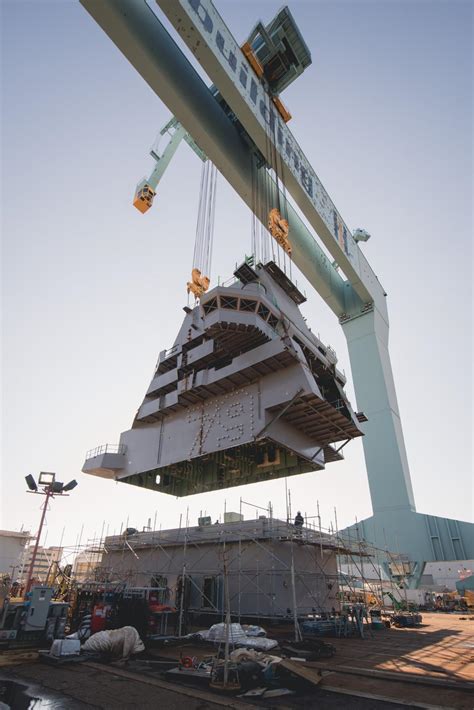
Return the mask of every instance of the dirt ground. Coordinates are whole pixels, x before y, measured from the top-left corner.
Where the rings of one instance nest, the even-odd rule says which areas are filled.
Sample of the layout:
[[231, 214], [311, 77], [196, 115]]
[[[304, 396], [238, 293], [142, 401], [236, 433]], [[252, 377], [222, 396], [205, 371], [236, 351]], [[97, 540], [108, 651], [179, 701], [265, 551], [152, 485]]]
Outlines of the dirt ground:
[[472, 614], [462, 615], [457, 614], [423, 613], [423, 625], [418, 628], [393, 628], [376, 632], [366, 638], [331, 639], [337, 650], [336, 655], [324, 664], [315, 664], [321, 668], [331, 669], [332, 674], [325, 679], [325, 686], [335, 686], [348, 692], [355, 691], [394, 699], [399, 702], [427, 704], [432, 706], [470, 710], [474, 709], [474, 619]]
[[[76, 663], [53, 667], [41, 662], [31, 662], [0, 669], [0, 703], [18, 710], [29, 707], [12, 681], [30, 686], [29, 697], [39, 698], [34, 708], [81, 710], [85, 708], [123, 709], [132, 708], [157, 708], [187, 710], [211, 710], [224, 707], [249, 710], [256, 707], [308, 710], [312, 708], [346, 708], [357, 710], [376, 710], [415, 707], [473, 710], [474, 703], [474, 620], [454, 614], [424, 614], [421, 628], [400, 629], [392, 628], [366, 634], [366, 638], [326, 639], [338, 649], [335, 656], [323, 662], [304, 664], [308, 668], [323, 674], [321, 684], [302, 697], [287, 696], [271, 701], [255, 701], [246, 704], [243, 699], [225, 697], [205, 688], [196, 689], [172, 684], [156, 673], [139, 674], [140, 664], [132, 662], [124, 667], [91, 663]], [[180, 646], [162, 647], [155, 652], [162, 658], [177, 659], [181, 653], [201, 657], [209, 655], [209, 649], [188, 643]], [[2, 697], [2, 678], [7, 680], [7, 688]], [[6, 696], [8, 692], [15, 697], [13, 706]]]
[[[97, 709], [110, 710], [117, 708], [143, 710], [160, 708], [172, 710], [182, 710], [184, 702], [187, 710], [219, 710], [222, 706], [195, 698], [185, 696], [178, 692], [157, 687], [141, 682], [89, 668], [82, 664], [72, 664], [54, 668], [41, 662], [17, 667], [9, 670], [8, 679], [29, 685], [28, 694], [34, 698], [39, 699], [40, 703], [34, 705], [35, 709], [43, 707], [41, 700], [49, 710], [59, 710], [65, 708], [75, 710]], [[13, 704], [11, 710], [20, 710], [20, 706]]]
[[423, 625], [416, 629], [405, 628], [376, 631], [364, 640], [356, 638], [330, 640], [337, 648], [337, 653], [330, 666], [356, 666], [362, 668], [372, 668], [380, 671], [397, 672], [424, 677], [436, 678], [453, 682], [474, 681], [474, 618], [472, 614], [423, 613]]
[[[343, 695], [316, 688], [312, 694], [296, 698], [290, 696], [256, 704], [246, 703], [242, 700], [212, 695], [209, 691], [205, 692], [173, 685], [168, 687], [151, 684], [142, 679], [132, 679], [90, 668], [83, 664], [71, 664], [56, 668], [40, 663], [31, 663], [25, 666], [17, 666], [8, 671], [8, 680], [23, 684], [28, 695], [37, 701], [30, 707], [52, 710], [158, 710], [184, 710], [221, 710], [225, 707], [234, 710], [253, 710], [259, 708], [286, 710], [292, 709], [309, 710], [316, 707], [331, 710], [406, 710], [405, 706], [389, 704], [381, 701]], [[14, 710], [25, 710], [30, 706], [17, 694], [17, 699], [10, 707]], [[5, 673], [0, 676], [0, 688], [5, 677]]]

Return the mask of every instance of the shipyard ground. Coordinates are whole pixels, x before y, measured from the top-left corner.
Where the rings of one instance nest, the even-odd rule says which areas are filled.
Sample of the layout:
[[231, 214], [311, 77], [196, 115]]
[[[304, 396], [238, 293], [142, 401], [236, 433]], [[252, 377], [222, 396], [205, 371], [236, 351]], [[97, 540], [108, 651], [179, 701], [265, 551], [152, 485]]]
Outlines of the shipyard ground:
[[[257, 707], [274, 708], [348, 708], [370, 710], [392, 709], [407, 707], [472, 709], [474, 685], [474, 619], [471, 615], [425, 613], [421, 628], [381, 630], [366, 638], [329, 639], [337, 648], [336, 656], [324, 662], [304, 664], [309, 674], [313, 673], [315, 678], [322, 672], [322, 681], [312, 690], [305, 690], [300, 696], [289, 696], [266, 701], [245, 702], [243, 698], [229, 698], [208, 689], [185, 687], [165, 681], [161, 675], [141, 672], [139, 660], [122, 667], [115, 664], [77, 663], [53, 667], [36, 661], [0, 667], [0, 690], [6, 678], [11, 693], [15, 689], [18, 699], [24, 697], [24, 690], [31, 697], [41, 699], [33, 706], [50, 710], [97, 708], [181, 708], [185, 702], [187, 710], [211, 710], [224, 707], [246, 710]], [[204, 651], [197, 646], [187, 645], [160, 649], [160, 657], [178, 658], [181, 648], [185, 655], [208, 655], [208, 649]], [[0, 692], [0, 700], [14, 709], [32, 707], [23, 699], [10, 706]], [[26, 685], [30, 688], [12, 687], [12, 682]]]

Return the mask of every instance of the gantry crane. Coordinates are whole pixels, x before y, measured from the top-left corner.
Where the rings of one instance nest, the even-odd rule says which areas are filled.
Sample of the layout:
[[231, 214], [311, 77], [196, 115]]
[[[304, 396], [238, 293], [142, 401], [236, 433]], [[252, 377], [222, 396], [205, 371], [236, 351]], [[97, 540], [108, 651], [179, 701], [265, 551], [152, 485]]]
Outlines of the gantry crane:
[[[359, 523], [354, 535], [384, 544], [400, 553], [414, 580], [421, 574], [424, 560], [474, 558], [474, 527], [468, 523], [420, 514], [416, 511], [388, 347], [389, 326], [386, 293], [358, 244], [369, 236], [363, 231], [350, 231], [288, 126], [289, 114], [281, 101], [280, 92], [308, 66], [307, 48], [287, 8], [268, 25], [257, 24], [243, 47], [239, 46], [211, 0], [156, 0], [156, 10], [162, 12], [175, 28], [180, 41], [186, 44], [214, 84], [210, 88], [206, 85], [145, 0], [79, 0], [165, 104], [202, 152], [209, 158], [264, 225], [269, 218], [253, 200], [253, 181], [255, 161], [261, 166], [256, 178], [268, 184], [268, 170], [275, 169], [282, 183], [314, 231], [310, 231], [288, 202], [287, 215], [293, 261], [337, 317], [346, 337], [358, 407], [366, 413], [363, 444], [374, 516]], [[270, 190], [275, 205], [278, 201], [279, 182], [272, 182]], [[316, 234], [333, 258], [332, 262], [318, 245]]]

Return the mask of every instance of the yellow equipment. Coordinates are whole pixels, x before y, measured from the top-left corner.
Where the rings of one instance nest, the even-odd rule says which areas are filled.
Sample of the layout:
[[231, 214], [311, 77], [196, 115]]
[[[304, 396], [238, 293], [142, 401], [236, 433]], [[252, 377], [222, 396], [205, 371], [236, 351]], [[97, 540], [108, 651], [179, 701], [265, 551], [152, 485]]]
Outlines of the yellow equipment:
[[474, 591], [469, 590], [465, 589], [463, 596], [465, 598], [467, 606], [471, 609], [474, 608]]
[[263, 67], [258, 59], [255, 55], [249, 42], [245, 42], [241, 47], [243, 53], [258, 78], [262, 77], [264, 73]]
[[292, 248], [288, 239], [289, 229], [289, 225], [287, 220], [282, 218], [280, 212], [276, 207], [270, 210], [268, 217], [268, 228], [270, 233], [284, 250], [287, 253], [291, 256]]
[[287, 123], [291, 120], [292, 116], [281, 100], [278, 96], [273, 96], [272, 101], [282, 118], [285, 123]]
[[200, 298], [208, 289], [210, 284], [210, 279], [206, 276], [202, 276], [200, 270], [195, 267], [192, 271], [192, 278], [191, 282], [187, 282], [187, 289], [188, 295], [191, 291], [193, 293], [196, 299]]
[[141, 186], [139, 185], [135, 194], [133, 204], [141, 213], [145, 213], [152, 207], [153, 199], [156, 193], [147, 182]]

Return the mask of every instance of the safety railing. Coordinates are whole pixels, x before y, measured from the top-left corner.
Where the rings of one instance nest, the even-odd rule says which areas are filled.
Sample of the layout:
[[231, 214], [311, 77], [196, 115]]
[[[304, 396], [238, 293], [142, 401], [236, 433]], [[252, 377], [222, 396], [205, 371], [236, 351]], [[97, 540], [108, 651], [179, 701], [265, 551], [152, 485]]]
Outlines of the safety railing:
[[335, 365], [337, 364], [338, 360], [338, 358], [336, 352], [330, 345], [326, 345], [326, 356], [329, 361]]
[[116, 445], [108, 444], [104, 444], [90, 450], [86, 452], [86, 460], [106, 453], [119, 454], [125, 454], [126, 450], [126, 445], [120, 444]]
[[[198, 544], [219, 543], [225, 539], [228, 543], [251, 539], [270, 540], [299, 544], [303, 543], [315, 545], [334, 550], [338, 554], [350, 554], [356, 549], [353, 542], [338, 535], [325, 533], [314, 528], [298, 526], [275, 519], [266, 518], [253, 521], [245, 521], [196, 527], [166, 530], [138, 532], [126, 538], [133, 549], [161, 546], [163, 547], [181, 545], [186, 537], [188, 543]], [[107, 549], [123, 549], [125, 535], [116, 535], [107, 537]]]
[[218, 287], [228, 287], [239, 281], [239, 279], [234, 275], [226, 279], [221, 281], [221, 277], [218, 277]]
[[179, 353], [180, 349], [180, 344], [177, 344], [168, 349], [164, 350], [160, 352], [158, 360], [157, 365], [175, 354]]

